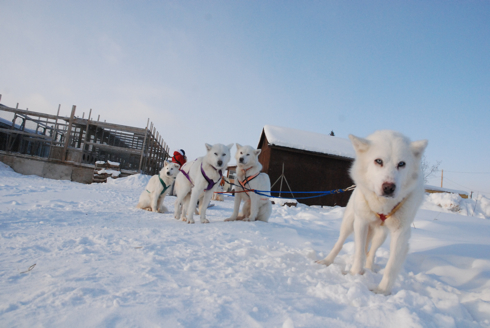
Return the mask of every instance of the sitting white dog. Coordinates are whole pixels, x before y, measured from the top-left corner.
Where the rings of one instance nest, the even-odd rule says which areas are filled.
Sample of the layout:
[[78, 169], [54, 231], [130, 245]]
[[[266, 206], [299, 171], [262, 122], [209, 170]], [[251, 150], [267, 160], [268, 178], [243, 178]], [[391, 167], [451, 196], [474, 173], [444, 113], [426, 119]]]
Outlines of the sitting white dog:
[[[240, 185], [235, 187], [235, 191], [234, 210], [230, 218], [225, 219], [225, 221], [233, 221], [237, 220], [252, 221], [259, 220], [267, 223], [272, 211], [272, 205], [270, 200], [266, 197], [258, 194], [253, 191], [246, 190], [261, 190], [265, 195], [270, 195], [270, 181], [269, 177], [266, 173], [261, 172], [262, 166], [258, 159], [261, 149], [257, 150], [250, 146], [242, 146], [236, 143], [237, 151], [235, 157], [237, 163], [236, 176], [236, 180]], [[244, 203], [241, 215], [238, 215], [240, 204], [243, 200]]]
[[[356, 153], [356, 157], [350, 172], [352, 178], [356, 185], [345, 210], [338, 240], [329, 254], [326, 258], [316, 262], [328, 266], [334, 261], [347, 237], [353, 232], [355, 247], [353, 264], [350, 271], [352, 275], [364, 273], [364, 268], [372, 270], [376, 251], [384, 242], [389, 231], [391, 233], [390, 250], [390, 255], [380, 283], [374, 290], [375, 293], [390, 294], [396, 278], [402, 267], [409, 248], [409, 240], [411, 233], [411, 225], [424, 196], [423, 175], [420, 168], [421, 157], [428, 143], [427, 140], [411, 142], [408, 138], [397, 132], [391, 131], [378, 131], [364, 139], [349, 135]], [[366, 257], [369, 244], [372, 245]]]
[[185, 163], [180, 172], [177, 176], [175, 186], [175, 191], [177, 195], [177, 199], [175, 203], [175, 219], [182, 219], [182, 221], [189, 223], [195, 223], [193, 216], [199, 199], [199, 211], [201, 223], [209, 223], [206, 217], [206, 211], [213, 194], [218, 188], [222, 178], [223, 172], [226, 169], [231, 156], [229, 150], [233, 147], [233, 143], [227, 146], [220, 144], [210, 145], [205, 143], [207, 151], [206, 155], [190, 162]]
[[136, 207], [150, 211], [164, 213], [168, 212], [167, 208], [163, 204], [163, 200], [168, 193], [178, 173], [179, 173], [180, 165], [175, 163], [170, 163], [165, 161], [164, 165], [159, 174], [152, 176], [147, 185], [145, 190], [141, 194], [138, 203]]

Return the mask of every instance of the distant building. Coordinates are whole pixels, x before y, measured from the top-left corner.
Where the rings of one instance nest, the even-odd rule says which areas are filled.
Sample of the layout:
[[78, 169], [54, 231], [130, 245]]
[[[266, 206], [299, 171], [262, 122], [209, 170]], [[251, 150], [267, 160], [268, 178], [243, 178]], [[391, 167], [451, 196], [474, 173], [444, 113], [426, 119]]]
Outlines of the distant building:
[[[348, 173], [355, 156], [354, 150], [350, 141], [346, 139], [328, 135], [281, 127], [267, 125], [263, 128], [258, 147], [262, 151], [259, 156], [259, 160], [263, 166], [263, 171], [270, 175], [272, 185], [281, 177], [284, 164], [284, 176], [292, 191], [326, 191], [346, 188], [354, 184]], [[282, 197], [295, 198], [301, 203], [309, 205], [334, 206], [346, 206], [352, 191], [308, 199], [301, 199], [301, 197], [313, 196], [309, 194], [298, 194], [291, 195], [285, 181], [282, 183]], [[272, 191], [280, 191], [280, 180], [273, 186]], [[277, 197], [277, 192], [272, 194]]]

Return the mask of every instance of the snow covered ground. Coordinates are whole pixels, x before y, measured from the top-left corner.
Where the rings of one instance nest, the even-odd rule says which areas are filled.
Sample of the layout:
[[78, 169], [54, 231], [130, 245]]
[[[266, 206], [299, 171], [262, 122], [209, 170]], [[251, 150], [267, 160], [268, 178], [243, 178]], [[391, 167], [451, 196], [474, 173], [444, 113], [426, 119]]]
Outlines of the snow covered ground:
[[[136, 209], [137, 198], [150, 177], [139, 175], [110, 181], [106, 184], [87, 185], [19, 175], [0, 162], [0, 327], [316, 327], [490, 327], [490, 227], [488, 198], [458, 203], [462, 212], [445, 206], [443, 196], [428, 196], [414, 223], [410, 252], [391, 296], [376, 295], [369, 291], [381, 280], [381, 274], [388, 257], [388, 241], [379, 249], [376, 260], [381, 272], [354, 276], [341, 274], [351, 263], [353, 243], [350, 238], [334, 264], [328, 268], [313, 261], [324, 257], [336, 241], [343, 211], [341, 207], [317, 208], [301, 205], [291, 208], [274, 205], [270, 223], [223, 222], [232, 212], [233, 197], [227, 197], [208, 210], [209, 224], [190, 225], [174, 220], [172, 214], [157, 214]], [[166, 197], [166, 206], [173, 212], [174, 197]], [[466, 202], [473, 202], [473, 209]]]

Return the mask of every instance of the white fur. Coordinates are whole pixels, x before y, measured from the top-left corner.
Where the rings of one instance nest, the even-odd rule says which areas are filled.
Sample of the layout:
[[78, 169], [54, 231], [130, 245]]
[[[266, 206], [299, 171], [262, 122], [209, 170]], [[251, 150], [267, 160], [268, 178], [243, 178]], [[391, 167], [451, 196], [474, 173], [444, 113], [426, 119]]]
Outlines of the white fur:
[[[227, 146], [220, 144], [211, 145], [206, 144], [207, 152], [205, 156], [184, 164], [182, 170], [185, 170], [191, 178], [193, 184], [186, 178], [182, 172], [176, 177], [175, 190], [177, 195], [177, 199], [175, 203], [175, 219], [181, 219], [189, 223], [195, 223], [193, 216], [198, 200], [200, 203], [199, 211], [201, 223], [210, 223], [206, 218], [206, 210], [213, 194], [219, 186], [219, 170], [225, 171], [230, 160], [230, 150], [233, 146], [233, 143]], [[201, 173], [201, 164], [208, 178], [212, 179], [216, 183], [212, 189], [208, 191], [203, 191], [208, 187], [208, 183]]]
[[[365, 139], [349, 135], [356, 152], [356, 157], [350, 172], [356, 187], [347, 205], [341, 226], [339, 239], [327, 257], [317, 263], [330, 265], [338, 254], [347, 237], [354, 231], [355, 251], [351, 274], [363, 274], [365, 268], [372, 270], [376, 250], [382, 245], [389, 231], [391, 233], [390, 254], [381, 282], [373, 291], [377, 293], [389, 295], [396, 278], [402, 267], [408, 251], [411, 232], [411, 225], [418, 209], [423, 199], [424, 192], [423, 177], [420, 168], [420, 160], [428, 142], [424, 140], [413, 142], [398, 132], [384, 130], [375, 132]], [[381, 225], [382, 222], [375, 213], [387, 215], [405, 198], [403, 205]], [[405, 165], [401, 166], [402, 161]], [[368, 252], [370, 242], [371, 246]]]
[[[262, 166], [258, 160], [261, 149], [257, 150], [250, 146], [242, 146], [236, 143], [237, 151], [235, 157], [237, 163], [236, 178], [241, 181], [258, 173], [260, 174], [246, 185], [247, 189], [252, 189], [270, 191], [270, 181], [269, 177], [266, 173], [260, 173]], [[252, 192], [245, 193], [235, 192], [234, 209], [232, 216], [224, 221], [233, 221], [237, 220], [252, 221], [259, 220], [267, 223], [272, 211], [272, 206], [271, 202], [268, 198]], [[238, 215], [240, 204], [243, 200], [244, 204], [240, 215]], [[244, 189], [240, 186], [236, 186], [235, 190], [240, 192]], [[238, 185], [238, 181], [235, 183]]]
[[141, 194], [136, 208], [144, 209], [150, 211], [163, 213], [168, 212], [167, 208], [163, 205], [163, 201], [165, 197], [169, 192], [171, 188], [168, 188], [162, 195], [161, 193], [164, 189], [159, 179], [159, 175], [164, 182], [167, 186], [171, 186], [179, 172], [180, 165], [175, 163], [171, 163], [165, 162], [164, 166], [158, 175], [154, 175], [149, 181], [145, 189]]

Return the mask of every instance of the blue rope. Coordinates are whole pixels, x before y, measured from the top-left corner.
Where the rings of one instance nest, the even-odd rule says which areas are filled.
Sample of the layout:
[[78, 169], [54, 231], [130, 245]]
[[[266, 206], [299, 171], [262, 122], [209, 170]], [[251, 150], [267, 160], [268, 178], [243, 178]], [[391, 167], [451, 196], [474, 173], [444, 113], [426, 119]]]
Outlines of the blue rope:
[[339, 189], [328, 191], [297, 191], [291, 192], [285, 191], [287, 192], [276, 191], [254, 190], [255, 193], [262, 196], [271, 198], [275, 197], [268, 194], [266, 193], [277, 193], [306, 194], [318, 194], [313, 196], [298, 197], [294, 198], [288, 197], [282, 197], [280, 198], [293, 199], [308, 199], [320, 197], [333, 194], [337, 194], [352, 190], [350, 186], [349, 188], [343, 189]]

